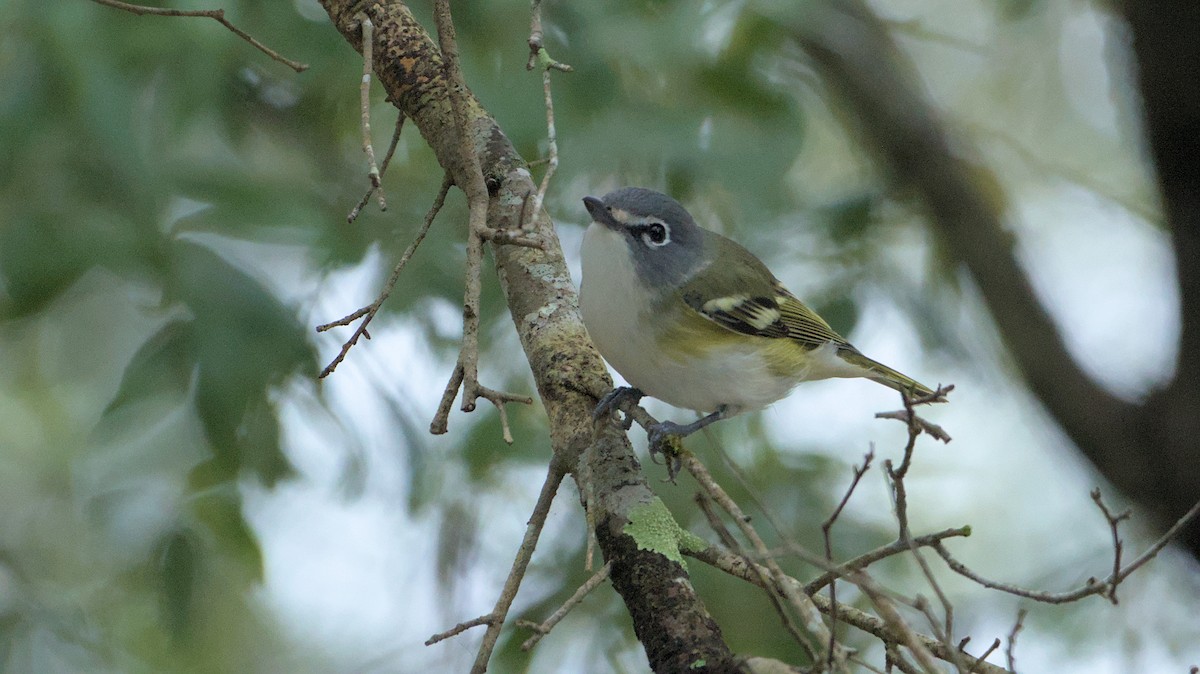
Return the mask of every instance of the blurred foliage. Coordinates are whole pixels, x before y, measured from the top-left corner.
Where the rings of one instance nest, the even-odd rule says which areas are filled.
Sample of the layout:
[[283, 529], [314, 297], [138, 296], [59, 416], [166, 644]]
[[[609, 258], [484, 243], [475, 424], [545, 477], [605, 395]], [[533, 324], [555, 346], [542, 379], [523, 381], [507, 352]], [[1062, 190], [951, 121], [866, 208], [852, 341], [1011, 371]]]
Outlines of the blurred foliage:
[[[135, 16], [84, 1], [9, 0], [0, 9], [0, 327], [0, 669], [7, 671], [335, 671], [325, 646], [287, 639], [254, 594], [264, 572], [260, 536], [243, 517], [246, 486], [277, 487], [296, 475], [280, 410], [295, 402], [328, 428], [347, 500], [371, 488], [369, 447], [384, 446], [405, 477], [396, 506], [440, 522], [435, 564], [447, 595], [470, 567], [488, 535], [484, 499], [503, 494], [515, 471], [541, 472], [547, 455], [540, 407], [511, 409], [518, 444], [504, 447], [492, 409], [451, 416], [452, 445], [436, 454], [425, 430], [436, 403], [416, 402], [384, 374], [378, 336], [415, 326], [424, 348], [396, 355], [405, 378], [430, 364], [436, 381], [420, 400], [436, 400], [457, 348], [464, 203], [456, 192], [371, 331], [377, 338], [349, 354], [370, 397], [382, 399], [387, 431], [372, 435], [348, 422], [334, 394], [313, 379], [337, 347], [311, 330], [372, 300], [379, 274], [404, 250], [442, 180], [432, 155], [413, 127], [406, 129], [385, 181], [390, 209], [382, 214], [372, 203], [354, 225], [344, 219], [367, 185], [358, 132], [358, 59], [312, 0], [267, 4], [241, 0], [221, 2], [232, 21], [283, 54], [312, 66], [299, 75], [268, 59], [211, 20]], [[888, 198], [862, 154], [832, 136], [838, 118], [796, 51], [745, 3], [661, 0], [544, 3], [548, 49], [577, 72], [554, 81], [561, 164], [548, 204], [567, 236], [584, 218], [578, 198], [622, 184], [656, 185], [680, 197], [706, 225], [735, 234], [786, 276], [814, 279], [801, 291], [844, 333], [856, 326], [863, 298], [845, 286], [883, 288], [913, 316], [945, 316], [938, 294], [921, 292], [933, 258], [894, 259], [919, 244], [911, 213]], [[539, 77], [525, 73], [527, 6], [492, 0], [454, 3], [467, 80], [527, 160], [545, 154], [545, 122]], [[780, 522], [819, 521], [832, 509], [847, 474], [845, 465], [784, 448], [735, 457]], [[761, 595], [708, 570], [694, 567], [695, 579], [736, 650], [795, 660], [795, 648], [756, 618], [775, 619]], [[547, 537], [534, 562], [522, 617], [541, 620], [583, 581], [581, 524], [566, 537]], [[532, 392], [496, 283], [485, 283], [485, 379], [489, 385]], [[623, 607], [612, 594], [598, 592], [572, 618], [608, 627], [583, 634], [589, 659], [621, 666], [622, 653], [638, 653]], [[321, 284], [361, 265], [371, 278], [349, 305], [319, 304]], [[849, 556], [885, 541], [884, 531], [846, 515], [841, 536]], [[497, 671], [521, 671], [531, 657], [517, 648], [526, 635], [510, 630], [497, 654]], [[372, 119], [378, 153], [387, 143], [395, 113], [376, 90]], [[735, 447], [744, 436], [767, 439], [755, 422], [740, 420], [721, 429], [718, 442]], [[1052, 22], [1031, 2], [1005, 3], [1001, 21]], [[954, 349], [954, 340], [933, 319], [916, 321], [929, 347]], [[663, 492], [675, 513], [694, 513], [687, 488]], [[811, 528], [788, 534], [820, 550]], [[302, 405], [318, 400], [328, 418]], [[739, 483], [717, 466], [724, 484]]]

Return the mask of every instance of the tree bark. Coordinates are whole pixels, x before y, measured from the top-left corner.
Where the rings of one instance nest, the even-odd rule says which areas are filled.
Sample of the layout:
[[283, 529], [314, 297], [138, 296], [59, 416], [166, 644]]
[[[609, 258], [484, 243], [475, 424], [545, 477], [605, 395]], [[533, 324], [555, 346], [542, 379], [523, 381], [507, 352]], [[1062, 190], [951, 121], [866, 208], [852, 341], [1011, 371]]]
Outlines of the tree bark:
[[[625, 435], [610, 427], [594, 433], [591, 413], [597, 401], [593, 394], [612, 388], [606, 369], [587, 336], [579, 314], [577, 297], [556, 234], [544, 211], [536, 217], [536, 235], [546, 243], [545, 250], [505, 245], [493, 247], [500, 283], [549, 420], [553, 460], [561, 461], [576, 481], [581, 494], [594, 493], [593, 517], [601, 551], [612, 564], [612, 582], [623, 598], [655, 672], [732, 672], [741, 668], [695, 591], [681, 563], [653, 550], [642, 549], [627, 530], [634, 509], [656, 501]], [[374, 26], [375, 72], [393, 104], [415, 123], [443, 166], [460, 186], [469, 182], [458, 153], [458, 131], [454, 122], [441, 53], [402, 2], [321, 0], [336, 28], [361, 53], [360, 11], [368, 15]], [[467, 126], [489, 191], [488, 226], [497, 229], [518, 229], [526, 199], [536, 190], [526, 164], [491, 117], [468, 90]]]

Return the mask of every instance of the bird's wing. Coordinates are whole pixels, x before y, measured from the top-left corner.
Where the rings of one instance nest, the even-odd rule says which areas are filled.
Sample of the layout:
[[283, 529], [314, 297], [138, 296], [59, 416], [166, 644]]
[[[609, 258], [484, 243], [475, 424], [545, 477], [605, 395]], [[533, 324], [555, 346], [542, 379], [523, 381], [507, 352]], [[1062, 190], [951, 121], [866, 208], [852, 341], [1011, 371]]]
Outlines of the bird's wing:
[[787, 326], [788, 336], [807, 348], [816, 348], [831, 342], [841, 349], [855, 350], [847, 340], [833, 330], [830, 325], [814, 311], [777, 283], [780, 292], [776, 298], [781, 316], [781, 322]]
[[728, 329], [744, 334], [770, 338], [790, 338], [804, 348], [813, 349], [832, 342], [839, 347], [853, 349], [846, 340], [835, 332], [816, 312], [809, 308], [782, 286], [759, 260], [738, 246], [735, 250], [736, 260], [728, 260], [729, 269], [738, 270], [733, 273], [699, 275], [681, 288], [681, 297], [688, 306], [706, 318]]

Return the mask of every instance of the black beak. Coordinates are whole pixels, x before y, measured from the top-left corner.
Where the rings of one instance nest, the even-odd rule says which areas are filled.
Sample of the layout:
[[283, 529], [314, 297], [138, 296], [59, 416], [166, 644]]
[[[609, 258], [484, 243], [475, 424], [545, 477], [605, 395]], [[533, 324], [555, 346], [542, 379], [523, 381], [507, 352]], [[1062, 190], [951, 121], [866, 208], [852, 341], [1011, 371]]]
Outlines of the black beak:
[[593, 196], [588, 196], [583, 198], [584, 205], [594, 221], [614, 229], [620, 228], [620, 224], [615, 220], [602, 200]]

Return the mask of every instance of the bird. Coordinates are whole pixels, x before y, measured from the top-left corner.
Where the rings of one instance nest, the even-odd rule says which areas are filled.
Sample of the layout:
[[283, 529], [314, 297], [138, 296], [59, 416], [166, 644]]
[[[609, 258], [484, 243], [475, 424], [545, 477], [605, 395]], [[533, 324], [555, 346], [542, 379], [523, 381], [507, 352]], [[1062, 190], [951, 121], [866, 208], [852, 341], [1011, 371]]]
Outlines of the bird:
[[900, 391], [910, 398], [943, 401], [929, 387], [863, 354], [786, 288], [756, 256], [731, 239], [700, 226], [678, 201], [661, 192], [639, 187], [623, 187], [600, 197], [586, 196], [582, 201], [591, 218], [581, 245], [582, 274], [580, 304], [583, 323], [600, 354], [631, 386], [614, 389], [598, 402], [596, 418], [621, 407], [623, 399], [649, 396], [702, 415], [693, 423], [659, 422], [649, 429], [652, 450], [668, 436], [686, 436], [717, 421], [765, 407], [787, 396], [799, 382], [837, 377], [862, 377]]

